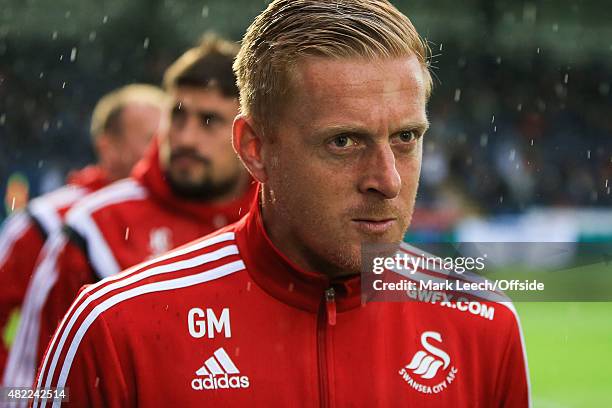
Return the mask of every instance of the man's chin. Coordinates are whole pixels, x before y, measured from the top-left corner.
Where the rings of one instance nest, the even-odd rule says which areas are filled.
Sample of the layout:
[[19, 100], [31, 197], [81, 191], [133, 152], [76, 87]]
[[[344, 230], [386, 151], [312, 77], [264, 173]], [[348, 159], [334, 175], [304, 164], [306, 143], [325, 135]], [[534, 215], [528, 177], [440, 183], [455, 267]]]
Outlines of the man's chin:
[[361, 263], [362, 259], [361, 252], [361, 242], [352, 240], [343, 245], [338, 245], [330, 246], [326, 252], [325, 256], [331, 268], [333, 277], [339, 277], [359, 274], [361, 270]]
[[209, 193], [208, 182], [199, 179], [188, 172], [181, 171], [179, 172], [170, 172], [167, 177], [168, 183], [175, 194], [183, 198], [192, 199], [201, 199], [210, 198]]
[[186, 174], [182, 173], [178, 175], [172, 172], [168, 174], [168, 182], [173, 192], [184, 199], [213, 201], [221, 199], [234, 191], [239, 182], [238, 178], [228, 179], [224, 181], [216, 183], [209, 179], [206, 174], [202, 175]]

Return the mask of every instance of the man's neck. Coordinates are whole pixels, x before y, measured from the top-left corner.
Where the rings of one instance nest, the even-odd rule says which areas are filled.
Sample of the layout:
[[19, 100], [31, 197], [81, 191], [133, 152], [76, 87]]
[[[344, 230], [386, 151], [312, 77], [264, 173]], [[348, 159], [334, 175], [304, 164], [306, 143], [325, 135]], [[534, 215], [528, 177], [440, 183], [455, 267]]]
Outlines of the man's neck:
[[298, 267], [304, 271], [318, 273], [325, 275], [330, 279], [340, 279], [358, 274], [356, 272], [341, 268], [327, 261], [317, 254], [309, 250], [307, 246], [296, 240], [295, 234], [289, 229], [287, 223], [282, 221], [282, 216], [278, 214], [274, 207], [273, 199], [264, 189], [260, 198], [260, 207], [262, 218], [263, 226], [268, 236], [275, 247]]
[[224, 194], [220, 196], [216, 197], [209, 202], [214, 205], [217, 204], [222, 204], [227, 202], [236, 200], [245, 194], [249, 188], [250, 184], [252, 180], [249, 174], [246, 171], [241, 173], [235, 185], [231, 190]]
[[102, 170], [106, 176], [108, 180], [109, 183], [111, 183], [129, 176], [126, 172], [118, 170], [116, 166], [111, 166], [105, 163], [100, 162], [98, 165]]

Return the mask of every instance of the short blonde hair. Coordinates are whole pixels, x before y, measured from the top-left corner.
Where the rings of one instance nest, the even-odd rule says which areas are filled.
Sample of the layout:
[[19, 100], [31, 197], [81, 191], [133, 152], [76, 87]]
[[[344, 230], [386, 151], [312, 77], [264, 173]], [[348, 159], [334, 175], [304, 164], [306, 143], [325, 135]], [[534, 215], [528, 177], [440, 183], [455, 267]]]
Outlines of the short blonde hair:
[[427, 98], [430, 94], [433, 86], [429, 66], [430, 50], [409, 19], [386, 0], [275, 0], [258, 16], [248, 29], [243, 39], [241, 48], [233, 66], [240, 92], [241, 113], [252, 118], [261, 131], [271, 130], [290, 87], [290, 71], [301, 58], [312, 56], [335, 58], [363, 57], [372, 59], [383, 58], [395, 58], [415, 55], [423, 68], [427, 86]]
[[143, 84], [131, 84], [120, 88], [105, 95], [100, 99], [93, 110], [90, 129], [91, 135], [94, 142], [101, 134], [107, 134], [118, 138], [121, 134], [121, 115], [125, 107], [131, 104], [144, 104], [156, 107], [162, 110], [166, 102], [166, 94], [159, 88], [151, 85]]

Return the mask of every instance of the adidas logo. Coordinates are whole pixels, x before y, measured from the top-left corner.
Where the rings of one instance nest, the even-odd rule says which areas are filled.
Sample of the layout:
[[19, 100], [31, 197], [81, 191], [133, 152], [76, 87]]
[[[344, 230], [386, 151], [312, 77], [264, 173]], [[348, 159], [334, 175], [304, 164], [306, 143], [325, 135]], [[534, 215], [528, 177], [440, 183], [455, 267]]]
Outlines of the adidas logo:
[[211, 357], [206, 360], [203, 366], [198, 369], [195, 374], [199, 377], [192, 379], [191, 385], [194, 390], [209, 390], [224, 389], [249, 388], [249, 377], [241, 375], [237, 367], [223, 348], [218, 348]]

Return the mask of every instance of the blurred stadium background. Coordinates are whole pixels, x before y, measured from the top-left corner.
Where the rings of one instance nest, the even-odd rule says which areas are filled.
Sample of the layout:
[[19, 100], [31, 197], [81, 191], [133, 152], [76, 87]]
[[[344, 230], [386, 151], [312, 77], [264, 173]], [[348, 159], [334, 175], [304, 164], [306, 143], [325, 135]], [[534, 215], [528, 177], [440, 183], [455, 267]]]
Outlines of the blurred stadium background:
[[[609, 21], [609, 2], [601, 0], [514, 1], [470, 0], [459, 2], [448, 0], [397, 0], [393, 2], [408, 15], [429, 42], [433, 52], [432, 67], [436, 77], [435, 90], [429, 106], [432, 128], [426, 137], [421, 188], [414, 222], [408, 241], [566, 241], [575, 242], [612, 241], [612, 26]], [[223, 1], [133, 0], [84, 1], [0, 0], [0, 190], [4, 199], [0, 220], [28, 199], [60, 186], [67, 172], [93, 160], [88, 133], [90, 112], [100, 95], [132, 81], [159, 84], [165, 67], [209, 29], [238, 41], [254, 16], [267, 4], [263, 1], [239, 0]], [[518, 303], [527, 340], [535, 407], [571, 407], [612, 406], [612, 327], [610, 303]]]

